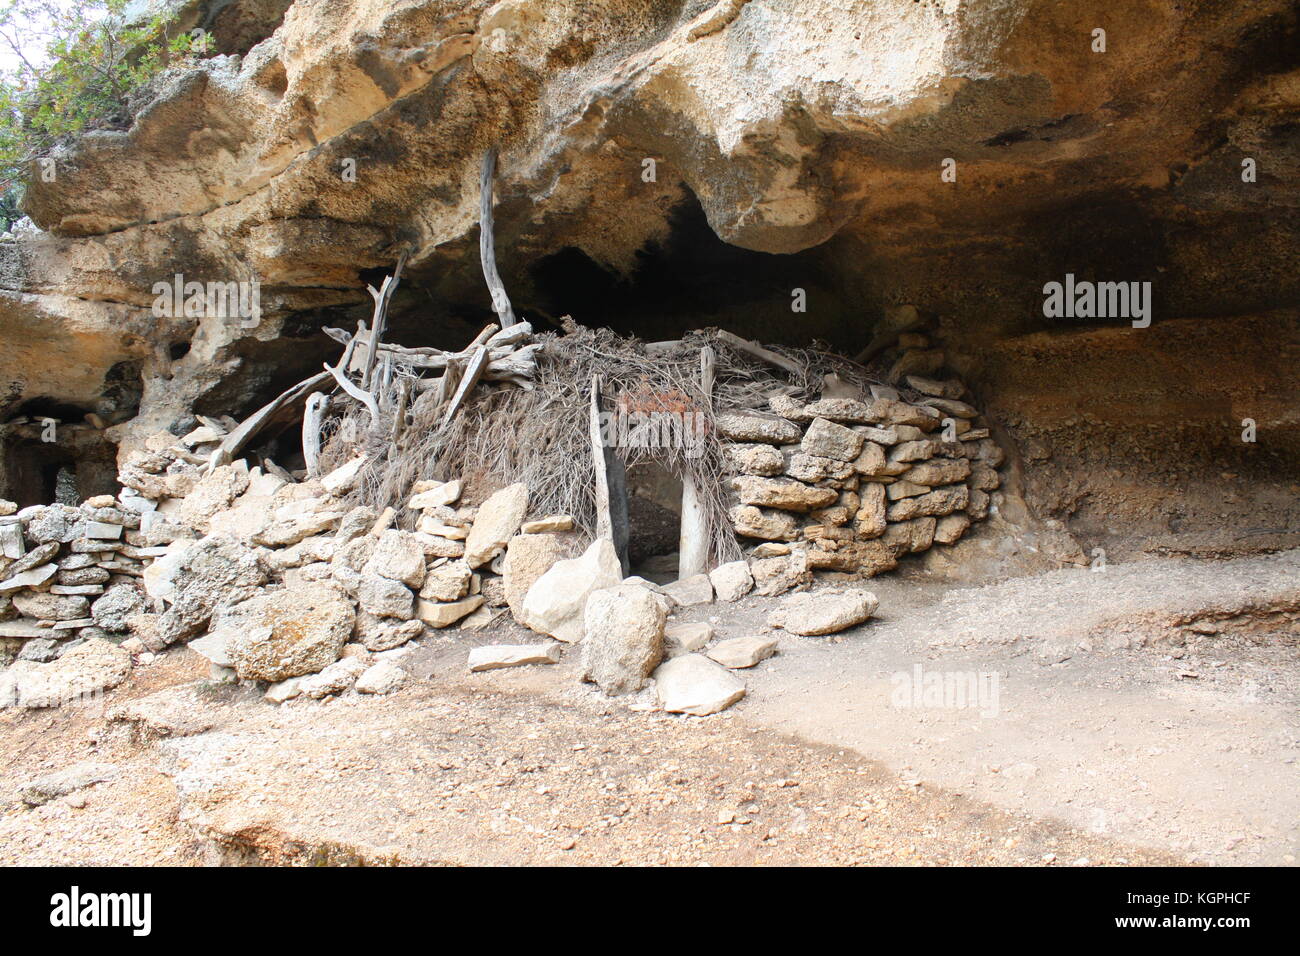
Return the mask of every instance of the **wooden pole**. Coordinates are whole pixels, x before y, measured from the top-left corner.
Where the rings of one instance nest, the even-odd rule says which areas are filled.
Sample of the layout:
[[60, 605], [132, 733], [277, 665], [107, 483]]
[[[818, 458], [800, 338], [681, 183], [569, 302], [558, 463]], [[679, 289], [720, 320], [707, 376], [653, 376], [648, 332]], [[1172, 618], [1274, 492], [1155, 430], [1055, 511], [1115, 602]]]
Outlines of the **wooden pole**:
[[605, 443], [600, 423], [602, 382], [599, 374], [593, 374], [591, 386], [590, 417], [590, 435], [595, 475], [597, 536], [610, 539], [619, 557], [623, 576], [629, 573], [628, 544], [630, 533], [628, 517], [625, 471], [623, 463], [615, 451]]
[[[709, 548], [708, 523], [701, 494], [690, 474], [684, 476], [679, 537], [679, 580], [708, 571]], [[706, 410], [711, 411], [713, 386], [715, 374], [716, 356], [712, 346], [704, 346], [701, 352], [701, 389], [706, 403]]]
[[517, 321], [503, 283], [498, 274], [495, 257], [493, 225], [493, 184], [496, 165], [496, 149], [489, 149], [483, 159], [480, 186], [480, 250], [483, 273], [492, 299], [493, 308], [499, 318], [499, 323], [503, 331]]
[[321, 392], [314, 392], [307, 398], [302, 427], [302, 444], [307, 477], [312, 478], [318, 475], [319, 456], [322, 420], [329, 403], [329, 396]]

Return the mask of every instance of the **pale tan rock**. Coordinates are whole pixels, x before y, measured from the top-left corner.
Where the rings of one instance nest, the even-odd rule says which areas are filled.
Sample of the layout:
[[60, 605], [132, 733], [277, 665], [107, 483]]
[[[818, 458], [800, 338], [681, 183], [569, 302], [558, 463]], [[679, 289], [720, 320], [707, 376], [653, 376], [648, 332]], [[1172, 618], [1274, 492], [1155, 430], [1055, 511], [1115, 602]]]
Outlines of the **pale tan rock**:
[[368, 573], [375, 574], [401, 582], [415, 590], [423, 586], [425, 575], [425, 556], [421, 544], [411, 533], [395, 530], [387, 530], [380, 535], [363, 570]]
[[456, 480], [441, 483], [415, 494], [406, 504], [409, 509], [418, 511], [423, 509], [451, 505], [460, 499], [463, 489], [461, 480]]
[[887, 516], [890, 521], [903, 521], [917, 517], [946, 515], [954, 511], [966, 508], [969, 502], [969, 489], [964, 485], [953, 485], [937, 489], [926, 494], [897, 501], [889, 506]]
[[727, 669], [699, 654], [687, 654], [666, 660], [654, 672], [656, 694], [660, 707], [667, 712], [706, 716], [722, 711], [738, 702], [745, 694], [745, 684]]
[[333, 588], [318, 584], [260, 594], [223, 612], [217, 627], [229, 635], [224, 651], [240, 678], [275, 682], [319, 671], [337, 659], [352, 632], [355, 614], [350, 602]]
[[524, 522], [520, 529], [521, 533], [528, 534], [536, 534], [571, 531], [576, 526], [573, 516], [565, 514], [557, 514], [530, 521]]
[[420, 592], [420, 598], [435, 601], [454, 601], [464, 597], [468, 594], [473, 573], [463, 560], [453, 560], [429, 569]]
[[709, 574], [702, 573], [661, 586], [662, 592], [673, 600], [676, 605], [686, 607], [710, 603], [714, 600], [714, 593]]
[[916, 485], [936, 487], [965, 481], [972, 471], [970, 462], [963, 458], [953, 459], [933, 459], [922, 461], [914, 465], [900, 477], [905, 481], [915, 483]]
[[611, 541], [602, 537], [593, 542], [581, 557], [557, 562], [532, 584], [525, 597], [521, 614], [524, 625], [540, 633], [547, 634], [567, 643], [575, 643], [583, 638], [583, 611], [588, 597], [593, 591], [618, 585], [622, 578], [621, 564]]
[[594, 591], [588, 597], [584, 610], [584, 638], [582, 646], [583, 679], [596, 684], [607, 695], [612, 696], [636, 692], [642, 688], [664, 654], [663, 638], [666, 613], [664, 606], [653, 593], [634, 585], [620, 585]]
[[809, 426], [801, 441], [800, 447], [805, 454], [847, 462], [854, 462], [861, 453], [865, 439], [852, 429], [821, 418], [816, 418]]
[[769, 615], [769, 624], [802, 636], [819, 636], [839, 632], [867, 621], [879, 607], [879, 601], [871, 592], [855, 589], [826, 588], [819, 591], [794, 595], [785, 599], [780, 607]]
[[523, 624], [523, 609], [524, 601], [532, 585], [557, 562], [565, 558], [570, 551], [558, 535], [529, 533], [515, 536], [509, 541], [502, 566], [505, 599], [515, 620]]
[[704, 648], [712, 638], [714, 633], [712, 626], [704, 622], [668, 624], [664, 630], [664, 641], [666, 653], [671, 656], [697, 652]]
[[416, 612], [419, 619], [431, 627], [441, 629], [453, 625], [483, 605], [485, 598], [481, 595], [472, 595], [453, 602], [434, 602], [423, 600], [418, 600]]
[[729, 513], [735, 531], [739, 536], [769, 541], [794, 541], [799, 535], [799, 523], [793, 515], [779, 510], [763, 509], [748, 504], [733, 507]]
[[362, 471], [368, 463], [369, 459], [364, 456], [357, 456], [320, 479], [321, 485], [325, 492], [332, 495], [343, 495], [355, 485]]
[[489, 562], [503, 550], [511, 538], [517, 533], [527, 511], [529, 494], [527, 486], [518, 482], [493, 494], [480, 506], [472, 528], [465, 543], [464, 557], [470, 568], [477, 568]]
[[747, 562], [742, 559], [720, 565], [709, 572], [709, 578], [718, 601], [733, 602], [742, 598], [752, 590], [754, 585], [753, 578]]
[[471, 672], [478, 672], [504, 668], [537, 664], [550, 664], [559, 663], [562, 645], [556, 642], [549, 642], [544, 644], [530, 645], [491, 645], [473, 648], [469, 654], [468, 667]]
[[791, 479], [767, 478], [752, 476], [738, 476], [730, 480], [731, 487], [735, 490], [742, 504], [747, 505], [774, 508], [798, 512], [806, 512], [831, 505], [839, 497], [835, 490], [811, 486]]
[[725, 443], [723, 447], [724, 460], [731, 472], [738, 474], [746, 474], [762, 476], [775, 476], [781, 474], [785, 466], [783, 457], [777, 449], [770, 444], [748, 443]]
[[776, 596], [805, 583], [810, 579], [806, 555], [800, 550], [789, 555], [759, 559], [750, 562], [750, 569], [755, 582], [755, 593], [761, 596]]
[[971, 518], [965, 513], [954, 513], [940, 518], [937, 522], [933, 537], [933, 541], [940, 544], [949, 545], [953, 544], [961, 538], [969, 528], [971, 524]]
[[744, 669], [752, 667], [774, 655], [777, 649], [778, 643], [776, 637], [744, 636], [723, 641], [708, 650], [706, 655], [713, 661], [730, 669]]

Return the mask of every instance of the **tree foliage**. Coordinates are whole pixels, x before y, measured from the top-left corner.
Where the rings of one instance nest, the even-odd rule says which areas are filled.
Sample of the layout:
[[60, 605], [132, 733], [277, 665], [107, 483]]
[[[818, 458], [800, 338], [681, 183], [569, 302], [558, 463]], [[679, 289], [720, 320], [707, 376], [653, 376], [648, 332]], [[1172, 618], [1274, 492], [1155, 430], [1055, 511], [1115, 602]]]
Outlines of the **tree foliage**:
[[0, 130], [0, 191], [10, 197], [34, 171], [36, 160], [48, 155], [55, 146], [90, 129], [123, 128], [129, 124], [130, 98], [167, 66], [182, 64], [205, 51], [191, 36], [183, 33], [168, 40], [168, 26], [173, 14], [164, 6], [158, 13], [128, 15], [127, 0], [0, 0]]

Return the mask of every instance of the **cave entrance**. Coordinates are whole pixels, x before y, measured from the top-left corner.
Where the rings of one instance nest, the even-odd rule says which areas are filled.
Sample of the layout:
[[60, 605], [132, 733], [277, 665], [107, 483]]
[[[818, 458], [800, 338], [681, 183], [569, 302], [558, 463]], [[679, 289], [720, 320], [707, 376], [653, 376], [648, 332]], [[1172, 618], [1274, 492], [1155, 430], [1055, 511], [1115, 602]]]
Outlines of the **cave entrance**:
[[116, 447], [100, 430], [84, 424], [63, 424], [37, 420], [11, 424], [4, 427], [0, 445], [0, 497], [14, 501], [20, 508], [55, 503], [75, 504], [95, 495], [117, 493], [121, 487], [117, 484]]
[[629, 531], [628, 560], [631, 574], [640, 576], [659, 584], [671, 583], [678, 578], [681, 507], [683, 485], [682, 480], [656, 461], [646, 460], [628, 466], [626, 470], [626, 487]]

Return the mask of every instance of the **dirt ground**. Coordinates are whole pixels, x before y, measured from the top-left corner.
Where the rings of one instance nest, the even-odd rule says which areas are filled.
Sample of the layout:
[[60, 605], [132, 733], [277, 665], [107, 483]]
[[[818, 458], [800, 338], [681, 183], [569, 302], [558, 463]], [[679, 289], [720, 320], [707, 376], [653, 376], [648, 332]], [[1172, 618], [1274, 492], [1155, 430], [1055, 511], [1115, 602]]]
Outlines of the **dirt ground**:
[[[1298, 795], [1300, 552], [1228, 561], [1165, 560], [1056, 572], [989, 586], [954, 589], [914, 571], [869, 584], [882, 600], [878, 619], [831, 639], [781, 636], [778, 655], [745, 672], [748, 697], [725, 714], [697, 719], [654, 712], [650, 694], [608, 700], [578, 681], [578, 654], [569, 649], [560, 665], [468, 674], [464, 661], [472, 645], [532, 639], [511, 623], [477, 633], [444, 632], [423, 640], [403, 658], [414, 679], [386, 699], [356, 696], [271, 706], [253, 689], [209, 684], [206, 662], [183, 647], [164, 654], [101, 702], [53, 711], [0, 712], [0, 864], [420, 863], [457, 864], [1051, 864], [1250, 863], [1292, 865], [1300, 843]], [[91, 759], [118, 767], [116, 778], [30, 809], [16, 797], [22, 782]], [[761, 631], [775, 600], [750, 597], [736, 604], [685, 609], [676, 619], [712, 621], [719, 638]], [[905, 695], [934, 673], [953, 679], [972, 675], [980, 694], [968, 701]]]

